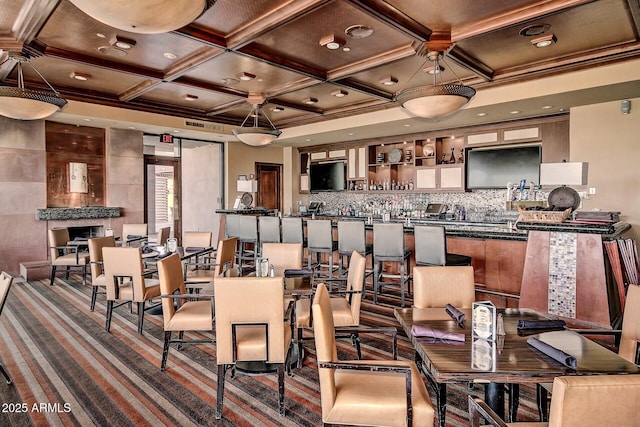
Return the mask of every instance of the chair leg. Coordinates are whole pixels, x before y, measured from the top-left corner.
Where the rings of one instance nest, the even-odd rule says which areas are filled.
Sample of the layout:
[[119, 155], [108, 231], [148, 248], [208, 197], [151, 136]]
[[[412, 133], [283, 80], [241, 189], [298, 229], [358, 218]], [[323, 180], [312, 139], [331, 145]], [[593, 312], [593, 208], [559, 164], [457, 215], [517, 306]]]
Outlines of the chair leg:
[[401, 262], [400, 269], [400, 278], [401, 298], [401, 307], [405, 307], [405, 267], [404, 262]]
[[8, 385], [11, 385], [12, 383], [12, 381], [10, 377], [2, 365], [1, 363], [0, 365], [0, 371], [5, 378]]
[[215, 418], [219, 421], [222, 417], [223, 400], [224, 392], [224, 378], [226, 370], [225, 365], [221, 364], [218, 365], [217, 384], [217, 398]]
[[54, 265], [52, 265], [51, 275], [50, 280], [50, 286], [53, 286], [55, 278], [56, 271], [57, 267]]
[[303, 354], [304, 349], [303, 348], [303, 328], [297, 328], [297, 336], [298, 356], [298, 360], [297, 364], [298, 368], [302, 367], [303, 359], [304, 359]]
[[284, 372], [285, 368], [283, 363], [278, 366], [278, 398], [279, 416], [285, 416], [284, 387]]
[[374, 300], [374, 304], [377, 304], [377, 298], [379, 277], [379, 263], [375, 261], [374, 262], [374, 275], [373, 280]]
[[106, 319], [105, 330], [110, 333], [110, 328], [112, 316], [113, 307], [114, 301], [112, 300], [108, 300], [107, 303], [106, 315]]
[[142, 335], [143, 326], [144, 314], [145, 303], [144, 301], [142, 302], [138, 302], [137, 304], [138, 318], [138, 335]]
[[87, 268], [87, 265], [84, 265], [83, 268], [83, 286], [86, 286]]
[[[179, 331], [178, 339], [181, 341], [183, 340], [184, 336], [184, 331]], [[180, 351], [182, 350], [182, 343], [180, 342], [178, 342], [177, 346], [177, 350]]]
[[548, 422], [548, 411], [547, 407], [548, 403], [548, 395], [547, 391], [544, 387], [537, 383], [537, 400], [538, 410], [541, 422]]
[[93, 312], [95, 308], [96, 300], [97, 300], [98, 288], [97, 286], [93, 286], [90, 306], [90, 311]]
[[360, 340], [359, 334], [355, 333], [354, 332], [351, 336], [352, 342], [355, 347], [356, 347], [358, 360], [362, 359]]
[[519, 406], [519, 384], [510, 383], [512, 384], [508, 384], [509, 402], [509, 421], [507, 422], [515, 423], [517, 419], [517, 414]]
[[70, 268], [68, 265], [65, 270], [65, 280], [69, 280], [70, 272]]
[[165, 331], [164, 342], [162, 358], [161, 365], [161, 371], [165, 371], [170, 345], [170, 341], [172, 333], [171, 331]]

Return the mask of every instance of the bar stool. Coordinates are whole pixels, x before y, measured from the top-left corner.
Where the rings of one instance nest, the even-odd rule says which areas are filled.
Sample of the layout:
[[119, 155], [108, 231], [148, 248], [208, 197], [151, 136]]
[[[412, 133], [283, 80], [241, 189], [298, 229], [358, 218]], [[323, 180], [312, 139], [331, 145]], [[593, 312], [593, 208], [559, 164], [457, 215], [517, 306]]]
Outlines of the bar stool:
[[[373, 226], [374, 239], [373, 248], [374, 280], [374, 304], [377, 304], [377, 297], [378, 289], [385, 285], [393, 285], [400, 286], [401, 294], [401, 306], [405, 306], [405, 284], [409, 293], [410, 291], [410, 259], [411, 251], [405, 247], [404, 231], [403, 224], [399, 223], [378, 223]], [[400, 271], [400, 275], [385, 273], [383, 270], [383, 262], [388, 262], [399, 263]], [[385, 278], [394, 279], [399, 279], [399, 282], [384, 281]]]
[[[316, 220], [307, 220], [308, 266], [308, 268], [315, 270], [316, 266], [318, 269], [318, 277], [322, 276], [322, 269], [323, 265], [321, 259], [323, 253], [328, 254], [328, 268], [326, 278], [332, 279], [334, 271], [333, 260], [333, 254], [338, 248], [338, 242], [333, 240], [331, 220]], [[312, 258], [315, 253], [317, 262], [315, 266], [312, 265]]]
[[[239, 215], [238, 226], [238, 241], [237, 264], [241, 274], [244, 275], [245, 270], [255, 269], [257, 262], [258, 254], [259, 250], [258, 245], [258, 217], [253, 215]], [[249, 249], [248, 245], [252, 245], [252, 249]]]
[[472, 258], [469, 256], [447, 252], [445, 230], [443, 226], [431, 226], [422, 225], [414, 227], [415, 249], [415, 264], [421, 266], [468, 266], [472, 265]]
[[304, 234], [302, 218], [298, 217], [286, 217], [281, 219], [281, 223], [282, 243], [302, 243], [304, 248], [308, 245], [304, 237]]
[[345, 277], [346, 273], [344, 269], [344, 259], [346, 259], [349, 264], [350, 257], [354, 250], [356, 251], [366, 258], [369, 255], [373, 253], [373, 244], [366, 244], [366, 236], [365, 225], [363, 221], [337, 221], [338, 237], [339, 269], [339, 277]]
[[281, 241], [280, 218], [276, 216], [260, 216], [258, 220], [258, 225], [260, 248], [260, 253], [263, 254], [262, 248], [264, 243], [280, 243]]

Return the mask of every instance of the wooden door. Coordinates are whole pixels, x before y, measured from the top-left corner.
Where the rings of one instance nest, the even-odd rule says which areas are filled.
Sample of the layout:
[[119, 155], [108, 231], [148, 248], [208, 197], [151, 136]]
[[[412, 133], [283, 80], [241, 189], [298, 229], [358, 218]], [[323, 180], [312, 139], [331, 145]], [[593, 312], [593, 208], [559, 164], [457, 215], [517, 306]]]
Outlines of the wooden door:
[[281, 180], [282, 168], [282, 164], [262, 163], [255, 163], [256, 175], [258, 186], [258, 191], [256, 197], [256, 206], [261, 206], [268, 209], [275, 209], [282, 210], [282, 199], [281, 195], [282, 189]]

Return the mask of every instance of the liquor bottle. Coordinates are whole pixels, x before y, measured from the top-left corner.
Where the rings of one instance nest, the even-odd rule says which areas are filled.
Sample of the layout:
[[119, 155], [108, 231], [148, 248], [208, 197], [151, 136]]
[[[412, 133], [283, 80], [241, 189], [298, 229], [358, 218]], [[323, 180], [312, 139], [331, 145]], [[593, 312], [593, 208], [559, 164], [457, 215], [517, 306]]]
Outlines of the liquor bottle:
[[414, 183], [412, 178], [409, 182], [408, 189], [411, 190], [409, 191], [414, 190]]
[[450, 164], [455, 164], [456, 162], [456, 158], [454, 152], [455, 149], [452, 146], [451, 151], [451, 153], [449, 161]]

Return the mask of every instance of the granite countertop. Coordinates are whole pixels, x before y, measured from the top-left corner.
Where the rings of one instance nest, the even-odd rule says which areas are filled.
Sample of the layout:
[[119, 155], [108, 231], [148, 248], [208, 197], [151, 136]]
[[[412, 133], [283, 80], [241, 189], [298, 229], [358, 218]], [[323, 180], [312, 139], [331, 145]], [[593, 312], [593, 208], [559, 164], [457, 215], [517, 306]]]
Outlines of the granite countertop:
[[276, 211], [275, 210], [271, 210], [264, 208], [246, 208], [244, 209], [219, 209], [215, 211], [215, 213], [222, 214], [236, 214], [240, 215], [245, 214], [257, 214], [270, 215], [274, 215]]
[[106, 218], [115, 218], [120, 217], [120, 207], [88, 206], [87, 207], [67, 208], [40, 208], [36, 210], [36, 220], [64, 220], [83, 219]]

